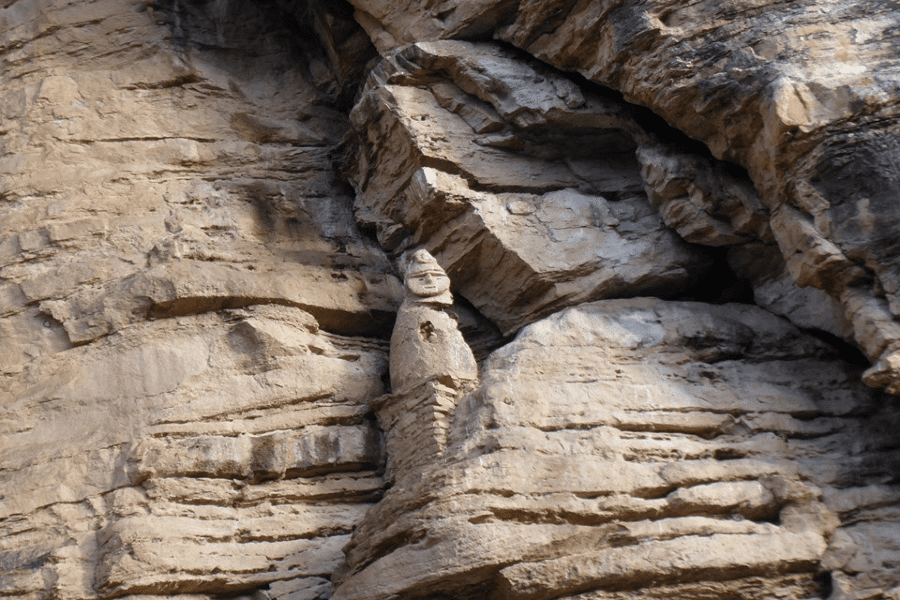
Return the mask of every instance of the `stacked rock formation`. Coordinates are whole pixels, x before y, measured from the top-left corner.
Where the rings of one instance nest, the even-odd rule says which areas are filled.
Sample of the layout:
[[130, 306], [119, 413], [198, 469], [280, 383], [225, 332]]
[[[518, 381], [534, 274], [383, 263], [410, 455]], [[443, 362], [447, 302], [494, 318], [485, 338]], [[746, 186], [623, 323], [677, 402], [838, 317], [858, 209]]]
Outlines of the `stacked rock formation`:
[[888, 0], [693, 2], [382, 0], [0, 0], [0, 597], [39, 600], [309, 600], [763, 598], [851, 600], [900, 599], [900, 291], [897, 205], [900, 156], [900, 14]]

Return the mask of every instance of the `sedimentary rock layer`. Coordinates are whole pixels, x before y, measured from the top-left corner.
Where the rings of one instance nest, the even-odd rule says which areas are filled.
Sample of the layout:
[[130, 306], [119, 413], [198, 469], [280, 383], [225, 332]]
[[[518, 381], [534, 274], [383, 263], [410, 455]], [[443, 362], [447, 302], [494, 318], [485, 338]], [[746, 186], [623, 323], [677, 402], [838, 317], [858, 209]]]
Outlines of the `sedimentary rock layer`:
[[[827, 592], [821, 569], [833, 570], [848, 590], [887, 589], [899, 584], [893, 562], [900, 539], [896, 525], [900, 496], [892, 483], [898, 455], [893, 431], [900, 415], [896, 403], [860, 384], [858, 369], [848, 366], [826, 346], [763, 310], [734, 304], [721, 306], [638, 299], [596, 302], [568, 309], [525, 328], [515, 341], [494, 353], [484, 367], [481, 387], [436, 417], [448, 432], [444, 452], [430, 464], [401, 473], [382, 501], [369, 511], [346, 551], [351, 571], [338, 585], [335, 599], [415, 598], [442, 593], [457, 598], [551, 599], [594, 590], [581, 598], [704, 597], [706, 587], [722, 597], [823, 597]], [[422, 440], [395, 438], [389, 449], [397, 461], [417, 456]], [[865, 453], [846, 452], [862, 438], [866, 440]], [[449, 390], [433, 389], [412, 393], [446, 397]], [[880, 533], [858, 546], [864, 531]]]
[[396, 252], [421, 245], [430, 249], [451, 275], [457, 291], [508, 334], [557, 308], [589, 299], [651, 293], [670, 296], [685, 291], [712, 269], [711, 259], [701, 249], [688, 246], [665, 225], [647, 199], [635, 150], [639, 144], [649, 144], [654, 137], [637, 123], [626, 104], [587, 92], [560, 74], [533, 61], [524, 60], [494, 44], [444, 41], [412, 45], [381, 63], [371, 75], [351, 116], [356, 132], [346, 144], [343, 168], [357, 189], [356, 216], [374, 228], [383, 247]]
[[819, 287], [841, 303], [846, 320], [852, 324], [856, 341], [876, 364], [865, 376], [868, 384], [898, 390], [900, 334], [898, 291], [896, 195], [899, 188], [897, 127], [899, 70], [897, 34], [900, 18], [893, 2], [741, 2], [725, 4], [711, 0], [689, 4], [664, 0], [635, 3], [538, 0], [526, 1], [418, 4], [406, 1], [352, 0], [360, 21], [383, 54], [412, 43], [448, 38], [495, 36], [565, 71], [574, 71], [622, 93], [626, 100], [647, 106], [679, 130], [705, 143], [716, 157], [737, 162], [747, 169], [770, 213], [771, 228], [795, 284]]
[[313, 44], [303, 45], [302, 27], [273, 3], [3, 2], [0, 11], [2, 153], [0, 157], [0, 514], [0, 595], [21, 598], [95, 598], [147, 594], [223, 594], [269, 587], [282, 598], [327, 594], [350, 530], [380, 491], [381, 441], [369, 413], [368, 401], [383, 394], [387, 357], [386, 335], [402, 289], [380, 249], [356, 230], [347, 187], [334, 172], [328, 155], [348, 124], [327, 87], [317, 89], [310, 65], [327, 62]]
[[[846, 341], [877, 362], [864, 381], [897, 391], [897, 319], [897, 12], [891, 2], [643, 2], [524, 0], [413, 3], [406, 0], [0, 0], [0, 597], [36, 600], [312, 600], [753, 598], [856, 600], [900, 597], [900, 503], [897, 399], [859, 383], [867, 362]], [[401, 384], [390, 387], [388, 341], [402, 296], [400, 256], [418, 247], [430, 249], [453, 281], [438, 323], [460, 345], [417, 354]], [[478, 361], [478, 376], [455, 331], [455, 316]], [[461, 363], [433, 357], [465, 354], [466, 378], [453, 378]]]

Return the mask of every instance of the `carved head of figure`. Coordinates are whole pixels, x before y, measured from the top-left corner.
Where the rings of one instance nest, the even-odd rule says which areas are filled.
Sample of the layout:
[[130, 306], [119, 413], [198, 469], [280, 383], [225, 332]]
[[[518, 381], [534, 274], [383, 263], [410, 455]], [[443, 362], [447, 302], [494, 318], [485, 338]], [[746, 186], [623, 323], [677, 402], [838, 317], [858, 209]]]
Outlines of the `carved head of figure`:
[[408, 259], [404, 277], [404, 281], [408, 294], [414, 297], [413, 300], [423, 300], [445, 304], [452, 304], [452, 297], [449, 291], [450, 285], [450, 279], [431, 254], [425, 250], [416, 250]]

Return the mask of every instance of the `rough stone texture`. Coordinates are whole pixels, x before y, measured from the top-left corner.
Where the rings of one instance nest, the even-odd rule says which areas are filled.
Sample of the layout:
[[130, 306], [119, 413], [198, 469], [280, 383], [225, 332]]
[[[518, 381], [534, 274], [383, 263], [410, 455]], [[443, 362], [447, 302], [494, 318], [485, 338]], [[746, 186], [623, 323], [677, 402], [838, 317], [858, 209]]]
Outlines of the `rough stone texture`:
[[359, 82], [363, 78], [369, 62], [377, 56], [376, 50], [367, 36], [353, 18], [353, 9], [349, 4], [326, 0], [277, 0], [277, 4], [294, 16], [297, 22], [312, 26], [319, 48], [312, 48], [312, 57], [308, 64], [309, 72], [316, 87], [327, 94], [340, 108], [347, 109], [352, 104]]
[[791, 278], [788, 267], [776, 244], [752, 242], [728, 248], [728, 261], [735, 271], [745, 277], [752, 285], [754, 302], [767, 310], [790, 319], [792, 323], [804, 329], [826, 332], [851, 343], [855, 342], [853, 327], [840, 303], [821, 289], [813, 287], [798, 287]]
[[349, 532], [381, 489], [382, 446], [367, 403], [383, 394], [388, 348], [384, 340], [346, 336], [386, 335], [403, 290], [380, 249], [356, 230], [347, 187], [333, 171], [328, 154], [346, 129], [346, 117], [331, 106], [333, 95], [315, 88], [309, 66], [322, 59], [314, 46], [297, 45], [299, 26], [273, 3], [96, 2], [4, 1], [0, 10], [0, 124], [0, 222], [0, 597], [83, 599], [140, 595], [251, 593], [268, 585], [273, 599], [327, 596]]
[[[267, 34], [273, 49], [256, 54], [250, 39], [242, 49], [238, 39], [262, 30], [279, 15], [248, 7], [218, 16], [220, 31], [209, 30], [199, 14], [144, 10], [141, 3], [98, 2], [60, 8], [53, 20], [42, 19], [35, 3], [19, 3], [5, 9], [7, 22], [22, 23], [8, 32], [3, 98], [4, 152], [0, 189], [3, 195], [2, 284], [4, 337], [18, 342], [4, 346], [2, 366], [13, 369], [21, 361], [74, 344], [84, 344], [137, 321], [266, 302], [300, 307], [312, 312], [326, 329], [347, 333], [373, 333], [386, 326], [400, 292], [379, 250], [359, 236], [326, 156], [345, 125], [342, 115], [330, 109], [293, 61], [289, 28]], [[91, 49], [104, 57], [73, 69], [56, 54], [76, 51], [78, 36], [95, 36], [109, 47]], [[142, 28], [144, 39], [125, 33], [130, 28]], [[163, 19], [179, 19], [179, 27], [167, 28]], [[227, 31], [242, 18], [244, 30]], [[48, 331], [34, 337], [44, 321]]]
[[0, 448], [0, 566], [5, 591], [19, 597], [88, 598], [140, 593], [169, 593], [252, 589], [271, 582], [294, 580], [297, 586], [318, 585], [340, 564], [346, 536], [383, 483], [372, 471], [382, 462], [379, 437], [367, 417], [369, 399], [381, 395], [387, 348], [362, 339], [337, 337], [320, 331], [311, 315], [290, 307], [261, 306], [135, 325], [106, 338], [29, 364], [3, 391], [0, 416], [3, 444]]
[[[863, 361], [837, 338], [854, 341], [876, 364], [864, 381], [897, 391], [895, 248], [897, 14], [891, 2], [640, 2], [527, 0], [417, 3], [395, 0], [319, 0], [0, 0], [0, 597], [51, 600], [577, 599], [586, 600], [769, 598], [840, 600], [900, 599], [900, 454], [897, 399], [860, 384]], [[451, 275], [460, 327], [480, 364], [481, 384], [436, 369], [388, 392], [388, 336], [403, 295], [398, 257], [416, 247], [432, 250]]]
[[382, 52], [411, 43], [454, 37], [492, 35], [525, 50], [544, 61], [620, 91], [627, 100], [649, 107], [682, 132], [705, 143], [716, 157], [738, 162], [746, 168], [771, 214], [770, 225], [795, 284], [823, 289], [839, 301], [857, 342], [877, 365], [865, 376], [868, 384], [900, 391], [900, 334], [898, 290], [896, 197], [900, 184], [897, 109], [900, 68], [897, 37], [900, 14], [890, 0], [780, 3], [774, 0], [727, 2], [705, 0], [688, 5], [670, 0], [650, 0], [642, 2], [552, 0], [416, 3], [400, 0], [353, 0], [360, 21]]
[[742, 173], [727, 172], [722, 162], [663, 145], [653, 146], [646, 145], [637, 150], [636, 155], [641, 165], [641, 172], [651, 203], [659, 210], [664, 222], [686, 240], [693, 243], [714, 246], [726, 246], [758, 241], [773, 242], [773, 237], [768, 225], [767, 212], [761, 203], [757, 191]]
[[[427, 597], [546, 599], [593, 591], [578, 598], [715, 597], [800, 599], [828, 595], [823, 569], [865, 598], [864, 590], [891, 590], [900, 584], [896, 568], [900, 490], [894, 485], [898, 458], [895, 433], [900, 417], [897, 401], [861, 386], [858, 369], [842, 362], [828, 347], [761, 309], [735, 304], [719, 306], [639, 299], [596, 302], [564, 311], [525, 328], [513, 342], [494, 353], [485, 365], [482, 386], [451, 409], [446, 452], [430, 465], [409, 468], [366, 517], [347, 549], [350, 571], [338, 585], [335, 600]], [[410, 438], [405, 446], [388, 450], [403, 457], [415, 453], [420, 441]]]
[[357, 134], [348, 145], [344, 168], [357, 190], [357, 218], [374, 227], [383, 246], [390, 250], [422, 246], [432, 251], [454, 280], [456, 290], [508, 334], [561, 306], [595, 298], [651, 293], [670, 296], [687, 290], [692, 282], [711, 271], [711, 260], [699, 249], [692, 249], [665, 227], [645, 195], [635, 147], [652, 139], [622, 104], [588, 92], [549, 68], [519, 58], [495, 45], [448, 41], [414, 45], [392, 55], [373, 72], [351, 117]]
[[728, 247], [728, 263], [752, 286], [754, 303], [787, 318], [800, 327], [827, 332], [852, 343], [853, 330], [839, 302], [820, 289], [813, 287], [798, 287], [791, 278], [788, 267], [779, 250], [768, 222], [768, 211], [762, 206], [758, 193], [744, 172], [734, 166], [697, 152], [692, 152], [670, 144], [647, 144], [637, 149], [636, 155], [642, 166], [641, 172], [650, 201], [659, 211], [666, 224], [678, 232], [685, 240], [702, 245]]

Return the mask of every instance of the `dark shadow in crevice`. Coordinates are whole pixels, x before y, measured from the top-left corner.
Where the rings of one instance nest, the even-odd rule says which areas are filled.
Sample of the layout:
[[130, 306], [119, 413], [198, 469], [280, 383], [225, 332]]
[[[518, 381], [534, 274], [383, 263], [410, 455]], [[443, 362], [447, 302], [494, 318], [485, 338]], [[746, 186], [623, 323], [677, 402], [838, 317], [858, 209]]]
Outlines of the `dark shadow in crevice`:
[[866, 368], [871, 366], [871, 362], [862, 351], [856, 345], [841, 338], [829, 332], [823, 330], [812, 328], [803, 328], [805, 333], [817, 338], [834, 349], [838, 357], [850, 364], [862, 368]]
[[729, 266], [727, 258], [727, 248], [715, 248], [709, 247], [704, 249], [711, 260], [709, 266], [705, 269], [694, 272], [686, 294], [670, 298], [671, 300], [704, 302], [712, 304], [739, 303], [746, 304], [755, 304], [753, 289], [750, 280], [739, 276]]
[[655, 137], [657, 141], [680, 151], [718, 162], [728, 174], [740, 179], [751, 181], [749, 175], [744, 167], [736, 163], [716, 158], [705, 143], [693, 138], [670, 124], [661, 116], [648, 107], [630, 102], [625, 97], [623, 93], [615, 89], [590, 80], [578, 72], [561, 70], [556, 67], [505, 41], [493, 40], [493, 42], [524, 62], [539, 63], [547, 68], [560, 74], [579, 86], [582, 92], [604, 99], [621, 106], [631, 118], [644, 129]]
[[493, 351], [503, 346], [512, 340], [512, 336], [503, 336], [498, 327], [467, 300], [459, 294], [454, 294], [454, 304], [450, 311], [456, 315], [458, 319], [459, 328], [466, 342], [472, 350], [477, 362], [481, 364]]

